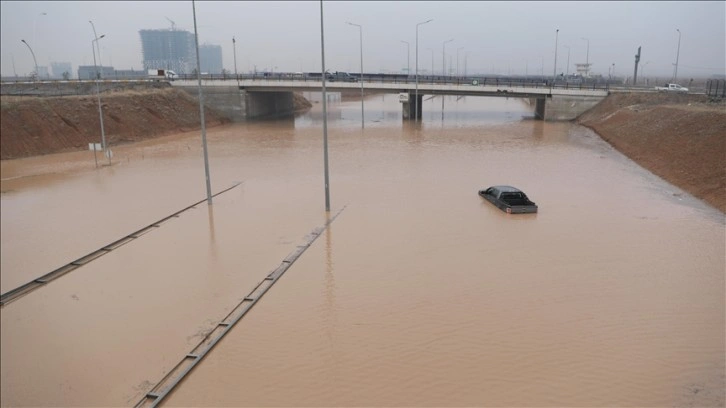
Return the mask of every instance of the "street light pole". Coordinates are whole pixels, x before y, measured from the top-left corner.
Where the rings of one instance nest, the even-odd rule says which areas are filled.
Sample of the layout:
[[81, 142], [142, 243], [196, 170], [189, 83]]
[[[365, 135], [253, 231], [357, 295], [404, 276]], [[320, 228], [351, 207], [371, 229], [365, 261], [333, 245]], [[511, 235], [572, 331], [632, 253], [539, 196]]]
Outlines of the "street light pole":
[[587, 46], [586, 63], [586, 73], [589, 78], [589, 39], [583, 37], [581, 38], [587, 42]]
[[[443, 42], [443, 48], [442, 53], [443, 51], [442, 62], [442, 76], [446, 77], [445, 58], [446, 54], [445, 53], [445, 45], [449, 42], [451, 42], [455, 40], [453, 38], [451, 39]], [[442, 95], [442, 122], [444, 118], [444, 113], [445, 95]]]
[[416, 33], [415, 60], [416, 58], [415, 65], [415, 80], [416, 84], [415, 89], [415, 94], [414, 107], [415, 113], [414, 117], [416, 121], [420, 118], [418, 114], [420, 108], [418, 104], [419, 103], [418, 98], [418, 32], [419, 26], [433, 21], [433, 19], [429, 19], [429, 20], [416, 24]]
[[677, 55], [675, 67], [674, 77], [673, 82], [675, 83], [677, 79], [677, 74], [679, 58], [680, 47], [681, 37], [681, 33], [679, 29], [677, 29], [677, 30], [679, 37], [678, 42]]
[[556, 79], [557, 57], [558, 39], [559, 29], [557, 29], [556, 32], [556, 40], [555, 51], [554, 62], [553, 81], [553, 87], [554, 87]]
[[236, 51], [236, 41], [234, 35], [232, 39], [233, 45], [234, 66], [235, 72], [235, 76], [237, 84], [237, 87], [236, 92], [238, 96], [239, 107], [240, 111], [240, 117], [242, 114], [242, 96], [240, 92], [240, 88], [239, 77], [237, 68]]
[[[101, 58], [100, 47], [97, 41], [96, 46], [96, 47], [98, 54], [98, 63], [99, 63], [101, 67], [101, 71], [99, 74], [97, 71], [97, 76], [102, 77], [103, 66]], [[95, 27], [92, 21], [90, 19], [89, 22], [92, 26], [94, 34], [94, 37], [98, 39], [99, 38], [96, 33]]]
[[431, 67], [430, 75], [433, 83], [434, 69], [434, 51], [432, 48], [428, 48], [426, 49], [431, 51]]
[[105, 37], [105, 35], [101, 35], [100, 37], [95, 38], [92, 42], [92, 48], [94, 60], [95, 77], [94, 79], [96, 84], [97, 102], [98, 106], [101, 131], [102, 150], [107, 158], [110, 165], [111, 161], [111, 154], [107, 150], [105, 135], [105, 129], [104, 125], [103, 118], [102, 106], [100, 96], [99, 74], [95, 55], [95, 49], [97, 48], [99, 40]]
[[563, 46], [568, 49], [568, 54], [566, 70], [566, 77], [570, 76], [569, 75], [569, 69], [570, 51], [570, 46]]
[[22, 42], [27, 46], [30, 51], [34, 61], [35, 69], [35, 75], [37, 81], [39, 76], [38, 70], [38, 67], [36, 58], [32, 49], [28, 43], [23, 39], [21, 39], [21, 43]]
[[329, 174], [328, 167], [328, 149], [327, 126], [327, 105], [325, 60], [324, 45], [324, 37], [323, 0], [320, 0], [320, 13], [321, 35], [321, 65], [322, 71], [321, 75], [322, 81], [323, 116], [324, 167], [325, 202], [325, 211], [330, 212]]
[[411, 77], [410, 76], [410, 46], [409, 42], [401, 40], [401, 42], [406, 44], [407, 46], [407, 76]]
[[459, 63], [459, 52], [462, 48], [463, 49], [465, 48], [463, 46], [457, 48], [457, 57], [456, 74], [458, 78], [460, 76]]
[[442, 66], [442, 75], [445, 76], [446, 76], [445, 60], [445, 45], [449, 42], [455, 41], [454, 40], [453, 38], [449, 40], [443, 42], [443, 47]]
[[196, 58], [197, 79], [198, 85], [198, 93], [200, 113], [201, 137], [202, 135], [204, 161], [207, 197], [208, 206], [212, 204], [211, 184], [208, 155], [206, 135], [205, 119], [203, 99], [201, 80], [201, 69], [199, 53], [199, 46], [197, 24], [196, 18], [195, 1], [192, 0], [193, 11], [194, 31]]
[[235, 75], [237, 82], [238, 90], [238, 94], [239, 92], [239, 78], [237, 69], [236, 50], [236, 41], [234, 35], [232, 39], [233, 45], [234, 67], [235, 71]]
[[468, 71], [466, 70], [467, 65], [466, 65], [468, 58], [469, 60], [469, 55], [468, 51], [465, 55], [464, 53], [464, 76], [466, 79]]
[[363, 45], [362, 38], [362, 27], [361, 25], [348, 22], [347, 24], [358, 27], [360, 34], [360, 74], [361, 96], [361, 111], [362, 119], [361, 126], [364, 130], [364, 95], [363, 72], [363, 58], [362, 43]]

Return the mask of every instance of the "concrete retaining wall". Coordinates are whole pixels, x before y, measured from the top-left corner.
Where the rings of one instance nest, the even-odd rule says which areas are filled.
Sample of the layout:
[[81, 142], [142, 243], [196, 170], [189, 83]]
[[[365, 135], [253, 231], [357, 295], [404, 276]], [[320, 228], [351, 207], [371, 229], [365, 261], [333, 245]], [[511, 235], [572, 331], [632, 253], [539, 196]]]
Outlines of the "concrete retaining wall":
[[[544, 108], [544, 119], [548, 121], [560, 121], [573, 120], [583, 113], [600, 103], [605, 98], [598, 96], [572, 96], [552, 95], [552, 97], [547, 99]], [[540, 99], [538, 99], [537, 103], [536, 116], [539, 111]]]

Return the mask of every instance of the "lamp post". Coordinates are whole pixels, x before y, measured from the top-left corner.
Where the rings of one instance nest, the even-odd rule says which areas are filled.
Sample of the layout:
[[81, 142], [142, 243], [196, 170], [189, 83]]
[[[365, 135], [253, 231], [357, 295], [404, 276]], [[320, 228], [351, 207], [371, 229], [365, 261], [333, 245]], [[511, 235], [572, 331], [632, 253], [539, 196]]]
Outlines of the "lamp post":
[[207, 197], [208, 206], [212, 204], [211, 183], [209, 167], [205, 121], [203, 98], [201, 80], [201, 70], [199, 52], [199, 46], [197, 24], [196, 18], [195, 1], [192, 0], [193, 11], [194, 31], [196, 58], [196, 64], [198, 88], [198, 94], [200, 113], [201, 136], [202, 136], [205, 173]]
[[677, 56], [676, 60], [675, 67], [673, 82], [675, 83], [677, 79], [677, 74], [679, 58], [680, 47], [681, 37], [681, 33], [679, 29], [677, 29], [678, 35], [679, 36], [678, 39]]
[[445, 47], [447, 43], [454, 41], [453, 37], [452, 39], [448, 40], [443, 42], [443, 51], [442, 64], [442, 75], [445, 76], [446, 76], [445, 60]]
[[362, 46], [363, 42], [362, 41], [362, 26], [358, 24], [348, 22], [346, 23], [352, 26], [356, 26], [359, 28], [360, 36], [360, 74], [361, 96], [361, 114], [362, 120], [361, 124], [362, 130], [364, 127], [364, 96], [363, 73], [363, 55]]
[[29, 44], [23, 39], [21, 39], [21, 43], [22, 42], [27, 46], [30, 51], [34, 61], [35, 70], [35, 74], [36, 80], [37, 80], [39, 76], [38, 69], [37, 61], [33, 51]]
[[406, 73], [407, 71], [407, 76], [410, 76], [410, 46], [409, 42], [401, 40], [401, 42], [406, 44], [407, 46], [407, 68]]
[[321, 35], [321, 68], [323, 109], [323, 133], [324, 155], [324, 174], [325, 196], [325, 211], [330, 212], [329, 174], [328, 165], [328, 151], [327, 128], [327, 102], [326, 89], [325, 72], [324, 35], [323, 0], [320, 0], [320, 13]]
[[[236, 50], [236, 41], [234, 35], [232, 39], [233, 45], [234, 67], [235, 71], [235, 77], [237, 80], [237, 85], [239, 89], [239, 78], [237, 69]], [[238, 92], [239, 94], [239, 90], [238, 88]]]
[[589, 39], [582, 37], [581, 39], [585, 40], [587, 43], [586, 64], [586, 73], [589, 78]]
[[414, 107], [415, 113], [414, 117], [417, 121], [419, 117], [418, 112], [419, 112], [418, 99], [418, 32], [419, 26], [433, 21], [433, 19], [429, 19], [429, 20], [416, 24], [416, 44], [415, 48], [416, 48], [415, 52], [416, 64], [415, 70], [416, 70], [415, 77], [416, 83], [415, 90], [415, 94]]
[[[102, 76], [103, 67], [102, 63], [100, 51], [100, 47], [99, 47], [98, 43], [96, 43], [96, 47], [98, 54], [98, 62], [101, 66], [101, 70], [99, 74], [97, 71], [97, 75], [100, 79]], [[97, 40], [99, 38], [96, 33], [95, 27], [92, 21], [90, 19], [89, 22], [92, 26], [94, 34], [94, 36]]]
[[427, 48], [427, 50], [431, 51], [431, 70], [430, 74], [431, 76], [432, 82], [433, 84], [434, 68], [434, 52], [433, 48]]
[[554, 62], [553, 81], [552, 86], [554, 87], [556, 79], [557, 57], [558, 39], [559, 29], [556, 29], [556, 42], [555, 49]]
[[615, 77], [615, 63], [612, 63], [612, 76]]
[[567, 45], [563, 46], [568, 49], [568, 54], [566, 70], [566, 77], [569, 76], [569, 69], [570, 51], [570, 46], [565, 46]]
[[92, 47], [94, 62], [95, 78], [94, 78], [96, 85], [97, 101], [99, 113], [100, 126], [101, 130], [101, 134], [102, 150], [108, 159], [110, 165], [111, 162], [111, 154], [107, 152], [107, 149], [105, 137], [105, 131], [103, 119], [102, 106], [100, 96], [100, 92], [99, 79], [100, 75], [98, 71], [95, 54], [95, 49], [97, 48], [99, 40], [105, 37], [105, 35], [101, 35], [100, 37], [97, 37], [92, 40]]
[[[442, 62], [442, 74], [445, 78], [446, 77], [445, 58], [446, 54], [445, 53], [445, 47], [448, 42], [451, 42], [455, 40], [453, 38], [451, 39], [443, 42], [443, 47], [442, 53], [443, 51]], [[445, 95], [442, 95], [442, 122], [444, 118], [444, 115]]]
[[[35, 45], [37, 46], [37, 38], [36, 33], [37, 23], [38, 17], [42, 16], [46, 16], [48, 14], [45, 12], [41, 12], [36, 15], [34, 19], [33, 26], [33, 36], [32, 40]], [[38, 79], [39, 81], [40, 79], [40, 74], [37, 67], [37, 62], [36, 65], [36, 75]]]
[[459, 51], [465, 48], [463, 46], [457, 48], [457, 57], [456, 74], [458, 78], [460, 76], [459, 63]]
[[648, 79], [645, 77], [644, 72], [644, 68], [652, 61], [646, 61], [640, 68], [640, 74], [641, 78], [645, 80], [647, 86], [648, 83]]
[[232, 39], [233, 45], [234, 66], [235, 72], [235, 76], [237, 84], [237, 88], [236, 92], [238, 96], [239, 103], [240, 115], [242, 114], [241, 109], [242, 111], [242, 97], [240, 92], [240, 88], [239, 77], [237, 68], [236, 51], [236, 41], [234, 35]]
[[467, 72], [468, 74], [467, 68], [468, 52], [465, 54], [464, 69], [464, 77], [467, 77]]

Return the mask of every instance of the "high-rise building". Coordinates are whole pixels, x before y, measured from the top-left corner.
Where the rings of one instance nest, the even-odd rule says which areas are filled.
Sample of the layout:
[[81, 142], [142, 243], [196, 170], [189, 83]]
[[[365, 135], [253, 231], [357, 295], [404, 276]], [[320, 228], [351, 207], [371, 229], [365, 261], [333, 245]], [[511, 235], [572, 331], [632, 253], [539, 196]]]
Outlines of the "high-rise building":
[[53, 78], [63, 78], [65, 72], [69, 78], [73, 78], [73, 74], [72, 67], [70, 62], [50, 62], [52, 73]]
[[199, 52], [201, 72], [212, 74], [221, 74], [223, 69], [222, 48], [220, 45], [204, 44], [199, 47]]
[[139, 33], [141, 38], [144, 69], [148, 70], [153, 69], [160, 69], [171, 70], [179, 74], [191, 73], [195, 65], [195, 45], [193, 33], [183, 30], [170, 29], [147, 30], [140, 30]]

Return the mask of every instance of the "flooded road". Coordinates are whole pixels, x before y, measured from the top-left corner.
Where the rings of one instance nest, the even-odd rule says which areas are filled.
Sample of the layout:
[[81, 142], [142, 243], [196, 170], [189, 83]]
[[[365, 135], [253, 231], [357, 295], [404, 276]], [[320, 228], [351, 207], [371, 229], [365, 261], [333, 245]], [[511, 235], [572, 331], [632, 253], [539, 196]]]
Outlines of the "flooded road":
[[[332, 103], [329, 122], [331, 212], [346, 209], [243, 320], [230, 332], [164, 403], [168, 406], [713, 406], [724, 405], [725, 235], [723, 214], [651, 174], [617, 152], [589, 130], [567, 123], [531, 121], [531, 107], [515, 99], [447, 98], [442, 121], [440, 97], [425, 102], [422, 124], [402, 122], [400, 106], [393, 95], [366, 98], [366, 130], [360, 130], [360, 101]], [[118, 406], [135, 404], [314, 228], [325, 223], [320, 103], [296, 120], [240, 124], [208, 130], [213, 193], [240, 181], [242, 185], [169, 221], [144, 236], [1, 308], [2, 406]], [[205, 186], [199, 132], [193, 132], [115, 148], [114, 165], [95, 169], [90, 151], [2, 162], [2, 293], [204, 198]], [[539, 214], [515, 216], [505, 214], [476, 195], [478, 188], [505, 183], [522, 188], [539, 207]]]

